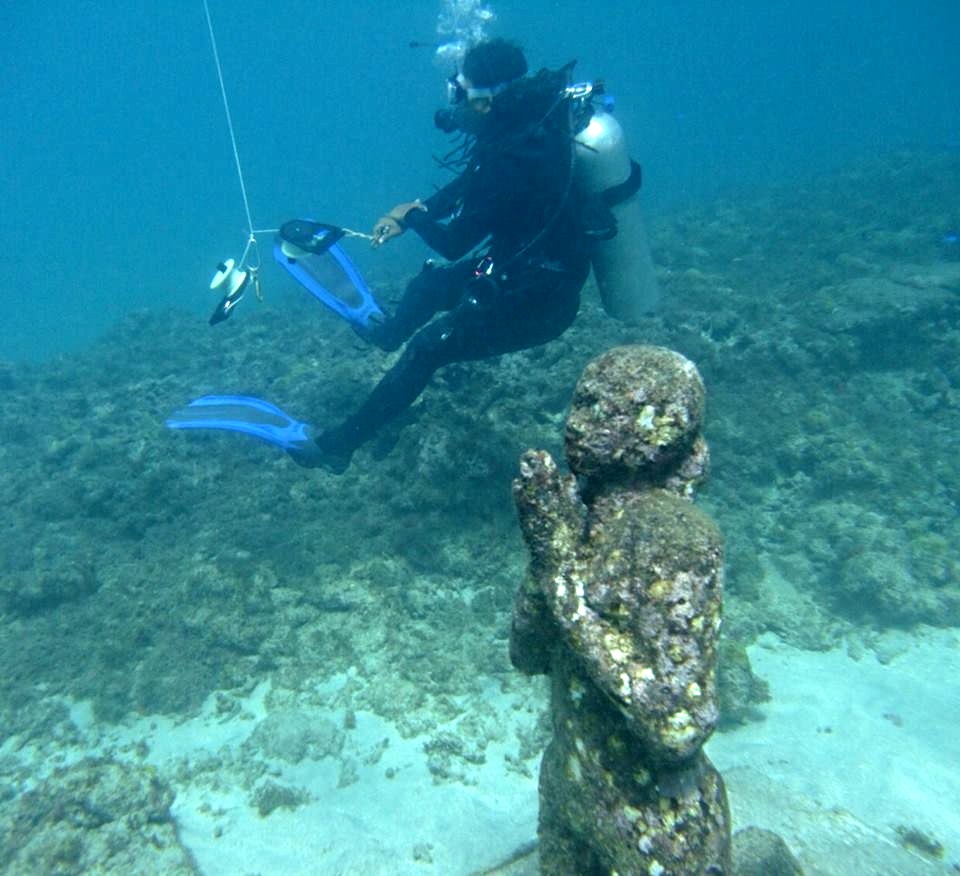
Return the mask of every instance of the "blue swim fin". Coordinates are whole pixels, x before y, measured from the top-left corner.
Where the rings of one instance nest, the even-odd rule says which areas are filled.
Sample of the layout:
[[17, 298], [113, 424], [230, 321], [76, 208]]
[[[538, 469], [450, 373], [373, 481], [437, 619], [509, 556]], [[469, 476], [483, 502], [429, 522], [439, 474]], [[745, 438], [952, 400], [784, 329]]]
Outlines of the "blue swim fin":
[[337, 243], [344, 235], [343, 229], [305, 219], [298, 219], [285, 222], [276, 238], [273, 250], [274, 259], [302, 286], [323, 304], [343, 319], [360, 328], [368, 328], [371, 320], [378, 321], [384, 318], [383, 312], [357, 268]]
[[197, 399], [175, 412], [164, 423], [170, 429], [208, 429], [232, 431], [248, 434], [274, 446], [295, 454], [309, 449], [312, 444], [311, 429], [308, 424], [296, 420], [275, 405], [255, 397], [209, 395]]

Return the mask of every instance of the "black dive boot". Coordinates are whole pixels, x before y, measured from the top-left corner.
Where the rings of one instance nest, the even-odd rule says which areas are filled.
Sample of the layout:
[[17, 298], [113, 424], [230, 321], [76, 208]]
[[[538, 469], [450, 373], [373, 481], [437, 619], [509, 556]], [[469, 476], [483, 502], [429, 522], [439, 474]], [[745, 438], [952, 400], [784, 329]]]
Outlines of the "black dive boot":
[[348, 444], [337, 433], [336, 429], [322, 434], [301, 449], [288, 449], [288, 454], [298, 465], [308, 468], [321, 468], [333, 474], [341, 474], [345, 472], [350, 463], [354, 447]]

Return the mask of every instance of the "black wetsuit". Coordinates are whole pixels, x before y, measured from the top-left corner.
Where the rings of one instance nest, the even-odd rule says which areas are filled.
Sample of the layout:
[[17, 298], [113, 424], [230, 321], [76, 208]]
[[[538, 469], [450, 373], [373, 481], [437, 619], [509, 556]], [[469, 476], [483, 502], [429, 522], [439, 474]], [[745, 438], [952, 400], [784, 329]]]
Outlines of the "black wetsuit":
[[[556, 338], [572, 323], [578, 311], [580, 291], [589, 273], [589, 260], [579, 222], [580, 195], [572, 175], [573, 146], [569, 130], [562, 125], [536, 125], [524, 133], [477, 138], [467, 167], [457, 178], [423, 202], [428, 210], [410, 210], [403, 222], [452, 265], [427, 266], [409, 284], [393, 315], [369, 333], [369, 340], [386, 350], [396, 350], [409, 339], [405, 351], [354, 415], [316, 440], [322, 451], [342, 459], [415, 401], [437, 369], [453, 362], [476, 360], [529, 348]], [[479, 266], [489, 272], [477, 276]]]

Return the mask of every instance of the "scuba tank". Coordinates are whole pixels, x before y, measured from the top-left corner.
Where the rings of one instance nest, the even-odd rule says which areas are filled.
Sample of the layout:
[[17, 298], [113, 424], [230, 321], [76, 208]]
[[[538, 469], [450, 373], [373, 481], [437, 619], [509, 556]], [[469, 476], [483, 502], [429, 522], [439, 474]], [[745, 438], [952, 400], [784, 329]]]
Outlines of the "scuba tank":
[[[615, 219], [614, 231], [603, 239], [595, 240], [591, 252], [591, 262], [605, 311], [612, 317], [630, 323], [655, 310], [659, 302], [660, 294], [639, 202], [639, 166], [630, 160], [623, 128], [605, 105], [601, 110], [593, 107], [589, 120], [575, 137], [576, 150], [575, 171], [576, 177], [586, 195], [599, 197], [603, 200]], [[591, 89], [595, 95], [603, 85]]]

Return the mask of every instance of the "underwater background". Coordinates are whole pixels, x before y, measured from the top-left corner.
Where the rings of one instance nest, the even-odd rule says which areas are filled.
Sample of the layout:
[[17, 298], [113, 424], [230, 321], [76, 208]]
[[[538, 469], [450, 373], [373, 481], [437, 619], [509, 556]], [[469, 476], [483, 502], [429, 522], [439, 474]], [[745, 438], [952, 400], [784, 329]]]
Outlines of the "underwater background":
[[[171, 306], [207, 310], [204, 290], [217, 262], [242, 247], [246, 226], [201, 2], [178, 0], [155, 7], [57, 1], [41, 4], [9, 3], [0, 71], [6, 86], [0, 108], [0, 244], [7, 260], [0, 278], [0, 357], [46, 358], [90, 340], [132, 309]], [[515, 37], [525, 46], [533, 70], [578, 59], [577, 76], [606, 79], [634, 153], [644, 165], [647, 210], [700, 201], [719, 193], [829, 170], [853, 158], [913, 147], [959, 148], [960, 126], [956, 41], [960, 12], [951, 2], [791, 2], [538, 3], [501, 0], [490, 33]], [[443, 181], [429, 155], [446, 151], [446, 140], [431, 124], [450, 70], [428, 49], [410, 49], [410, 41], [433, 42], [440, 11], [471, 3], [290, 0], [284, 3], [245, 1], [212, 9], [255, 226], [268, 228], [299, 214], [367, 230], [381, 210]], [[415, 270], [423, 254], [408, 245], [402, 254], [383, 252], [368, 268], [391, 277]]]
[[[529, 856], [491, 870], [535, 837], [537, 760], [548, 735], [545, 686], [511, 670], [506, 649], [512, 598], [527, 563], [509, 493], [520, 452], [542, 446], [562, 458], [563, 423], [574, 383], [587, 361], [617, 343], [660, 343], [693, 359], [706, 382], [712, 477], [698, 502], [719, 522], [727, 548], [725, 724], [709, 750], [730, 785], [735, 828], [757, 823], [782, 833], [808, 873], [949, 873], [960, 860], [960, 747], [954, 727], [960, 708], [960, 467], [960, 114], [956, 3], [757, 3], [553, 4], [499, 1], [488, 31], [522, 41], [534, 69], [578, 58], [577, 75], [605, 77], [645, 179], [643, 199], [665, 304], [657, 314], [629, 328], [605, 317], [591, 281], [576, 326], [546, 347], [441, 371], [412, 411], [359, 454], [344, 477], [305, 472], [271, 449], [235, 436], [186, 436], [163, 430], [163, 418], [187, 399], [215, 391], [263, 396], [316, 423], [356, 405], [389, 362], [267, 265], [262, 305], [249, 296], [226, 325], [206, 326], [215, 298], [206, 288], [218, 260], [242, 252], [245, 218], [201, 3], [172, 3], [147, 12], [86, 2], [11, 6], [0, 65], [6, 88], [0, 107], [0, 233], [7, 262], [0, 283], [0, 868], [12, 873], [408, 873], [533, 872]], [[443, 3], [246, 3], [211, 5], [255, 227], [304, 214], [366, 230], [381, 210], [445, 180], [430, 159], [447, 145], [431, 124], [449, 69], [410, 41], [432, 42]], [[383, 302], [393, 301], [427, 252], [407, 237], [382, 254], [350, 249]]]

